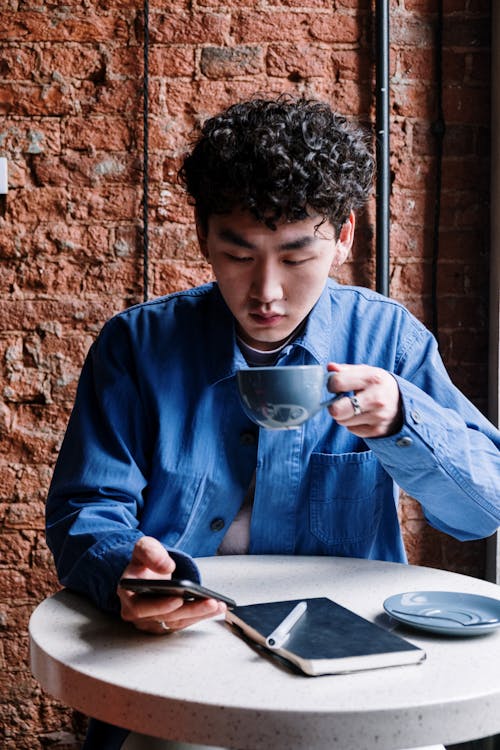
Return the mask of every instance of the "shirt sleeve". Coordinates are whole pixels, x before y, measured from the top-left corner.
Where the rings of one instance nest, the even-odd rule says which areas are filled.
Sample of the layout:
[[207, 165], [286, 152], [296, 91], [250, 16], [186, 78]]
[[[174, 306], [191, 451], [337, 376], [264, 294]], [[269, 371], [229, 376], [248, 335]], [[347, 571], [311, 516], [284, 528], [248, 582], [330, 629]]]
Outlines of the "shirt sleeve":
[[[90, 351], [81, 373], [74, 407], [56, 464], [46, 507], [46, 534], [48, 544], [53, 554], [61, 584], [88, 595], [101, 609], [117, 612], [119, 605], [116, 589], [122, 572], [130, 560], [135, 544], [142, 535], [140, 520], [147, 483], [150, 449], [153, 429], [147, 431], [146, 426], [151, 425], [152, 415], [146, 420], [144, 405], [136, 375], [134, 350], [126, 326], [116, 317], [106, 325]], [[199, 572], [193, 560], [182, 552], [169, 550], [176, 563], [177, 576], [199, 580]]]
[[404, 413], [404, 424], [399, 432], [386, 438], [370, 438], [367, 442], [387, 471], [401, 488], [421, 503], [426, 517], [433, 526], [461, 540], [488, 537], [500, 526], [500, 433], [465, 397], [452, 383], [441, 360], [434, 337], [422, 327], [415, 327], [398, 364], [396, 376], [401, 395]]

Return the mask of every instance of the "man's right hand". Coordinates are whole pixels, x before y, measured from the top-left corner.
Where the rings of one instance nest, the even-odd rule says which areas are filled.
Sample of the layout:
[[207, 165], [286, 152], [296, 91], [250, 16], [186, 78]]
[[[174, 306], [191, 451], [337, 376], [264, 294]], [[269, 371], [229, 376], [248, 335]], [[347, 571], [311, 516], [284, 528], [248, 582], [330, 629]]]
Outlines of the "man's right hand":
[[[226, 605], [213, 599], [186, 602], [180, 597], [152, 597], [127, 591], [119, 587], [117, 593], [121, 603], [121, 616], [124, 621], [131, 622], [137, 629], [157, 634], [165, 634], [171, 631], [182, 629], [203, 620], [225, 612]], [[175, 563], [161, 543], [153, 537], [145, 536], [136, 542], [130, 562], [123, 572], [121, 577], [138, 578], [171, 578], [175, 570]]]

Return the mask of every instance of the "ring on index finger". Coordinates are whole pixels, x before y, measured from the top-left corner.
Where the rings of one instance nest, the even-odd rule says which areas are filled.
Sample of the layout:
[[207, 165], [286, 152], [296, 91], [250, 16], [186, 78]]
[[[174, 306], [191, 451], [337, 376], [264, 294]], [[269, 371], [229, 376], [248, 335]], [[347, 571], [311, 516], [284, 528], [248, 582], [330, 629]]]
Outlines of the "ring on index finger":
[[354, 416], [359, 416], [362, 412], [361, 406], [359, 400], [356, 395], [352, 395], [349, 399], [352, 405]]
[[168, 632], [172, 631], [171, 630], [171, 628], [163, 621], [157, 621], [163, 631]]

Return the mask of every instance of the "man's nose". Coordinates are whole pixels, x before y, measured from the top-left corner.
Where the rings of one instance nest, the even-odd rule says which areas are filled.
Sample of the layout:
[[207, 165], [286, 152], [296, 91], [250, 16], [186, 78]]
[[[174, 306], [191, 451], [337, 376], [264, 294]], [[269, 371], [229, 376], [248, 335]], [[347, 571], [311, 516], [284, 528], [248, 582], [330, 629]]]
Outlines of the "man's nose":
[[274, 264], [267, 263], [258, 265], [256, 269], [252, 281], [251, 295], [263, 303], [269, 303], [275, 300], [282, 299], [284, 295], [283, 288], [283, 281], [278, 268]]

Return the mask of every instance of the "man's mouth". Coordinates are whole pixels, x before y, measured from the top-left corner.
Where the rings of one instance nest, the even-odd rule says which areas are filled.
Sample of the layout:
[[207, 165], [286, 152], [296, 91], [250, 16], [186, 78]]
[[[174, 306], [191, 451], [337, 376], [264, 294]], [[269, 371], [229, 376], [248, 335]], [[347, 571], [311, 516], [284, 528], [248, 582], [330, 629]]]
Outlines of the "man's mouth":
[[267, 326], [271, 326], [276, 325], [282, 321], [285, 316], [283, 314], [276, 312], [267, 312], [263, 313], [255, 312], [251, 312], [250, 315], [251, 319], [259, 325]]

